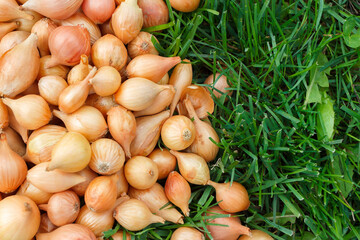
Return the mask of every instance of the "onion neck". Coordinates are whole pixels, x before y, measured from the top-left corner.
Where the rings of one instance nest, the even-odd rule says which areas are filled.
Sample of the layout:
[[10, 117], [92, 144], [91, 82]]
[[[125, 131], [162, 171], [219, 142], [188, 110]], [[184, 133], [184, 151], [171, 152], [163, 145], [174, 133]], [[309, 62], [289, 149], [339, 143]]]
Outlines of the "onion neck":
[[30, 20], [30, 21], [34, 19], [34, 16], [29, 14], [25, 12], [23, 7], [21, 6], [19, 6], [19, 8], [17, 10], [19, 17], [20, 18], [27, 19], [25, 20]]
[[44, 66], [46, 69], [54, 67], [61, 64], [61, 62], [53, 55], [52, 54], [50, 60], [46, 62]]
[[58, 110], [53, 110], [53, 115], [55, 116], [64, 122], [65, 122], [66, 118], [67, 120], [68, 115], [65, 113]]
[[200, 121], [200, 120], [197, 115], [195, 110], [190, 99], [187, 96], [184, 101], [185, 106], [189, 114], [190, 118], [194, 118], [194, 122], [196, 122]]
[[164, 225], [165, 221], [162, 217], [156, 215], [152, 215], [150, 220], [152, 224], [153, 223], [163, 223]]
[[247, 227], [244, 226], [240, 223], [239, 223], [234, 230], [234, 232], [238, 235], [236, 236], [243, 235], [251, 236], [251, 230]]

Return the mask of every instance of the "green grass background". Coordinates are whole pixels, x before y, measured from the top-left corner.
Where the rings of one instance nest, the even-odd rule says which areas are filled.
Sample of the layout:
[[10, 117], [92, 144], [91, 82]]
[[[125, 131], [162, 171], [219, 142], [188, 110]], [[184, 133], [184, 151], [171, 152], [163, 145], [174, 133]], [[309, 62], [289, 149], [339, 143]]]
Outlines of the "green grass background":
[[[359, 1], [290, 0], [286, 1], [263, 0], [202, 0], [199, 9], [192, 13], [181, 13], [170, 10], [170, 24], [145, 29], [157, 37], [160, 43], [157, 47], [163, 56], [179, 56], [190, 59], [193, 64], [195, 83], [201, 85], [209, 74], [219, 72], [227, 76], [235, 93], [225, 103], [225, 96], [217, 100], [214, 114], [210, 118], [220, 137], [220, 152], [216, 161], [210, 163], [211, 179], [215, 181], [236, 181], [242, 183], [249, 191], [251, 202], [249, 210], [239, 215], [243, 223], [253, 229], [261, 229], [276, 239], [360, 239], [359, 208], [360, 133], [359, 74], [360, 20], [356, 16], [360, 11]], [[213, 188], [209, 186], [192, 186], [191, 217], [185, 219], [186, 226], [201, 227], [206, 226], [201, 216], [215, 201]], [[155, 224], [136, 234], [136, 239], [170, 239], [172, 230], [180, 226]]]

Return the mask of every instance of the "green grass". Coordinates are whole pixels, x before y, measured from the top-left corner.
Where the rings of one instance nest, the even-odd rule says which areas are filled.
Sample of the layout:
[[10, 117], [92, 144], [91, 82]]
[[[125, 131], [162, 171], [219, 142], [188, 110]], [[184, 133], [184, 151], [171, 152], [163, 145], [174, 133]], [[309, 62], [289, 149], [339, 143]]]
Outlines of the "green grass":
[[[356, 32], [360, 25], [360, 18], [352, 19], [354, 26], [347, 25], [354, 13], [360, 13], [358, 1], [291, 0], [285, 1], [263, 0], [202, 0], [200, 8], [195, 12], [187, 14], [171, 11], [169, 24], [149, 29], [160, 41], [159, 52], [165, 56], [179, 56], [192, 60], [194, 72], [194, 82], [201, 85], [209, 74], [219, 71], [228, 77], [234, 91], [232, 97], [225, 102], [225, 98], [217, 100], [214, 114], [210, 118], [220, 137], [221, 150], [216, 161], [210, 163], [211, 179], [215, 181], [237, 181], [246, 186], [250, 195], [251, 205], [248, 211], [239, 213], [242, 222], [253, 229], [260, 229], [267, 232], [276, 239], [360, 239], [360, 194], [359, 190], [360, 150], [360, 114], [359, 53], [360, 35]], [[215, 204], [213, 188], [207, 186], [194, 186], [191, 202], [191, 217], [185, 219], [186, 226], [203, 227], [205, 223], [201, 215], [210, 206]], [[170, 239], [171, 232], [179, 226], [171, 224], [155, 224], [136, 234], [136, 239]], [[152, 32], [162, 28], [163, 32]]]

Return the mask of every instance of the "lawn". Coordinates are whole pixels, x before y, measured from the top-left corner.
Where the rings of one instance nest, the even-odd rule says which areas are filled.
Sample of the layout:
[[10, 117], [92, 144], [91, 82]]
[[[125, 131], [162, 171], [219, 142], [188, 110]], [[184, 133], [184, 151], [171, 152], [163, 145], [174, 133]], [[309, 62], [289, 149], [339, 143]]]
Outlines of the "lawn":
[[[216, 105], [214, 113], [210, 118], [220, 137], [220, 150], [217, 160], [210, 163], [211, 179], [215, 181], [236, 181], [241, 183], [249, 190], [251, 207], [239, 215], [243, 223], [252, 229], [260, 229], [268, 233], [275, 239], [360, 239], [360, 197], [359, 186], [360, 154], [360, 86], [358, 82], [359, 75], [360, 19], [355, 16], [360, 13], [359, 1], [353, 0], [326, 1], [322, 0], [257, 1], [245, 0], [202, 0], [199, 8], [194, 12], [185, 14], [170, 10], [170, 20], [168, 24], [146, 29], [159, 39], [158, 50], [162, 56], [178, 56], [192, 60], [194, 72], [194, 82], [201, 85], [209, 74], [219, 72], [227, 76], [232, 85], [233, 94], [231, 98], [226, 99], [225, 95], [220, 99], [215, 100]], [[205, 222], [200, 215], [215, 203], [213, 187], [208, 186], [192, 186], [191, 216], [184, 221], [187, 226], [203, 227]], [[173, 230], [179, 226], [155, 224], [136, 234], [139, 239], [169, 239]]]

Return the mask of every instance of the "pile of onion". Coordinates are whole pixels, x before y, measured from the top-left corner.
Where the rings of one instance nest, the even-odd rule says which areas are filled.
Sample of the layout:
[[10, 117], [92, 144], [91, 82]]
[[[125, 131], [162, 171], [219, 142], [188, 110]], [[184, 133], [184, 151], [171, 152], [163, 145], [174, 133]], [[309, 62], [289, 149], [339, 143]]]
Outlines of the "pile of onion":
[[[121, 231], [112, 235], [114, 239], [130, 238], [128, 231], [140, 231], [151, 224], [170, 222], [181, 225], [188, 221], [184, 218], [196, 214], [190, 206], [192, 188], [190, 184], [214, 187], [219, 207], [209, 209], [205, 215], [207, 227], [214, 239], [237, 239], [240, 235], [263, 236], [257, 231], [252, 232], [240, 223], [240, 219], [230, 215], [245, 210], [251, 205], [245, 187], [236, 181], [219, 183], [211, 180], [208, 163], [215, 160], [219, 150], [219, 135], [206, 118], [215, 111], [212, 96], [219, 97], [223, 94], [231, 95], [226, 78], [219, 74], [211, 75], [206, 82], [209, 88], [192, 85], [193, 70], [190, 61], [179, 57], [161, 57], [153, 44], [154, 36], [140, 29], [168, 23], [169, 18], [167, 4], [162, 0], [65, 0], [38, 0], [18, 1], [24, 4], [20, 8], [15, 0], [0, 0], [0, 19], [3, 29], [0, 35], [0, 69], [7, 69], [0, 72], [0, 239], [79, 239], [88, 240], [102, 239], [103, 233], [119, 223], [122, 227]], [[172, 239], [205, 239], [205, 231], [199, 228], [179, 227], [172, 235]], [[200, 1], [180, 1], [170, 0], [171, 7], [184, 12], [194, 11], [198, 6]], [[22, 31], [14, 31], [20, 23]], [[213, 223], [228, 225], [223, 227]], [[161, 148], [157, 147], [160, 139]]]

